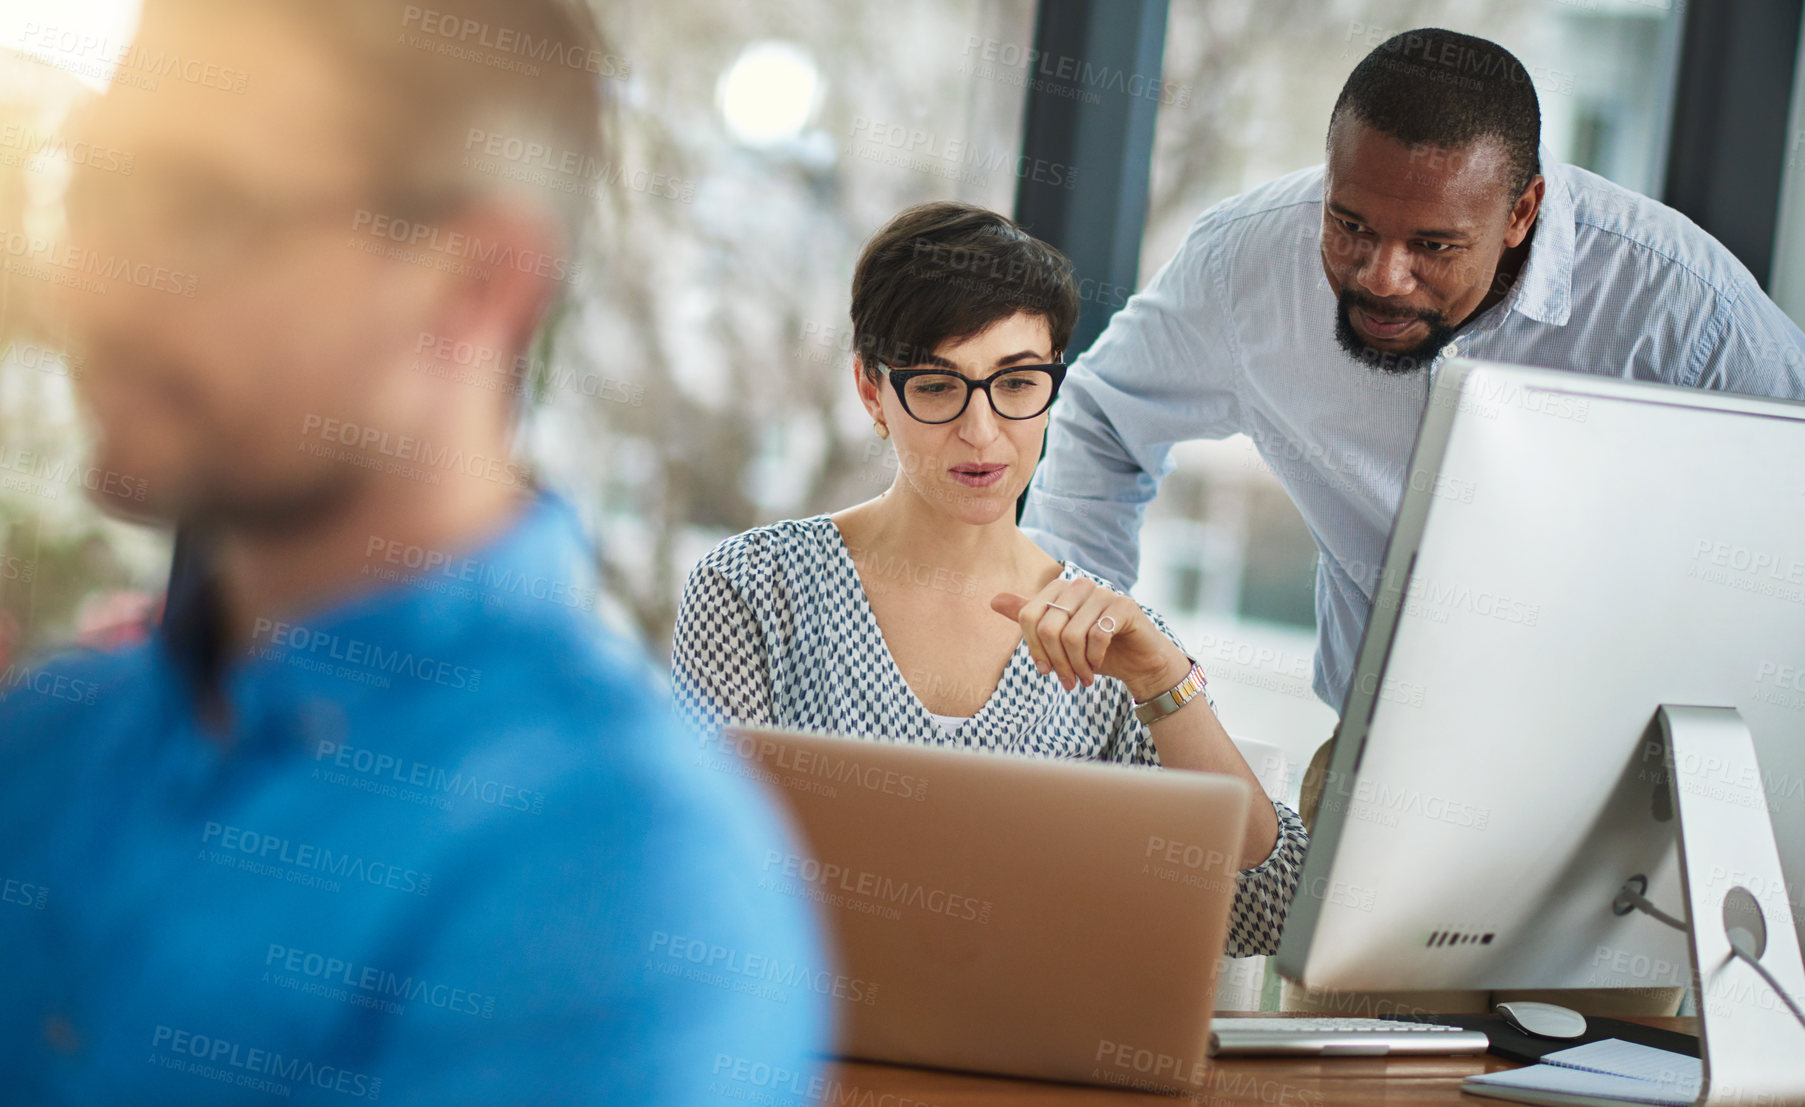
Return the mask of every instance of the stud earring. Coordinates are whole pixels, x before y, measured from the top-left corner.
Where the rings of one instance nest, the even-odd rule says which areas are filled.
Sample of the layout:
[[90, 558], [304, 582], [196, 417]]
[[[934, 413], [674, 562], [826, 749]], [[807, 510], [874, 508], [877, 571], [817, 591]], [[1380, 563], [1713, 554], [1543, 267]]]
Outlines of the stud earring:
[[890, 433], [888, 427], [884, 424], [880, 422], [874, 422], [874, 431], [879, 439], [887, 439]]

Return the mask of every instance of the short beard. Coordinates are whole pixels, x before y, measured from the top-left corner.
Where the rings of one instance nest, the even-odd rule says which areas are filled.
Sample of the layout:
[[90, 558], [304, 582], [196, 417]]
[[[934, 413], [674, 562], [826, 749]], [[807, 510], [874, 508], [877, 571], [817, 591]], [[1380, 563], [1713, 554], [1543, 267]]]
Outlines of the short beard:
[[173, 503], [162, 505], [166, 516], [179, 525], [210, 534], [234, 533], [262, 540], [285, 540], [320, 528], [349, 507], [363, 492], [363, 478], [354, 467], [345, 471], [314, 475], [309, 480], [288, 487], [247, 490], [218, 485], [177, 498]]
[[1349, 309], [1353, 307], [1369, 308], [1382, 315], [1385, 310], [1349, 288], [1338, 297], [1335, 330], [1336, 341], [1351, 358], [1373, 369], [1392, 374], [1405, 375], [1427, 368], [1456, 334], [1458, 329], [1448, 324], [1446, 317], [1440, 312], [1426, 311], [1409, 313], [1427, 324], [1429, 331], [1422, 341], [1404, 351], [1382, 351], [1366, 345], [1352, 325]]

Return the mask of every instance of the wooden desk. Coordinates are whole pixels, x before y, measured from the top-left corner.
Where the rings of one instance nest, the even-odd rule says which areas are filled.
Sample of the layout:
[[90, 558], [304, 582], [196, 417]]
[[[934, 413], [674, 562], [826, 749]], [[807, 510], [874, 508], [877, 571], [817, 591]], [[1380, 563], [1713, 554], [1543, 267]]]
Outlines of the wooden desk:
[[[1247, 1058], [1219, 1061], [1213, 1066], [1210, 1086], [1185, 1099], [1142, 1092], [991, 1077], [855, 1061], [836, 1061], [825, 1070], [826, 1086], [819, 1103], [885, 1107], [1116, 1107], [1194, 1102], [1210, 1107], [1344, 1107], [1464, 1104], [1468, 1107], [1504, 1102], [1466, 1095], [1458, 1090], [1464, 1077], [1518, 1067], [1515, 1063], [1489, 1055], [1462, 1057], [1288, 1059], [1284, 1058]], [[1696, 1034], [1694, 1018], [1646, 1018], [1626, 1020]]]

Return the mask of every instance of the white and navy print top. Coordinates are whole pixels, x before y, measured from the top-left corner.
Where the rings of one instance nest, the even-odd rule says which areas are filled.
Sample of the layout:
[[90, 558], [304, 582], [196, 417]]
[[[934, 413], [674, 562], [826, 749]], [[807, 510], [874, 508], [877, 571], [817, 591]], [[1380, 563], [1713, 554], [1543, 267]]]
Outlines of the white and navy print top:
[[[735, 536], [713, 549], [688, 576], [672, 645], [676, 706], [690, 726], [709, 731], [731, 724], [762, 724], [969, 749], [1158, 766], [1158, 756], [1149, 730], [1133, 715], [1133, 699], [1123, 683], [1105, 677], [1066, 693], [1053, 675], [1040, 676], [1024, 643], [1018, 645], [994, 691], [977, 714], [956, 724], [929, 713], [888, 651], [850, 552], [828, 515], [767, 525]], [[1288, 906], [1297, 887], [1308, 837], [1295, 812], [1275, 801], [1280, 829], [1274, 851], [1260, 866], [1241, 872], [1226, 949], [1233, 957], [1275, 953]], [[896, 563], [866, 573], [954, 590], [974, 589], [976, 584], [940, 569]], [[1067, 561], [1062, 578], [1102, 581]], [[1148, 610], [1156, 626], [1176, 640], [1162, 619]]]

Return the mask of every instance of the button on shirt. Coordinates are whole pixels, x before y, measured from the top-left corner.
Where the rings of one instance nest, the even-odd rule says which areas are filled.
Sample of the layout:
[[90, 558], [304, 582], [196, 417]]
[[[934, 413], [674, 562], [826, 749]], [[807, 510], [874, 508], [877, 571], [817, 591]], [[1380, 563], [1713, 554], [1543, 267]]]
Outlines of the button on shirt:
[[0, 1056], [9, 1102], [38, 1104], [417, 1103], [709, 1103], [761, 1095], [772, 1071], [808, 1085], [825, 1032], [824, 996], [834, 980], [804, 903], [758, 889], [761, 865], [788, 840], [744, 781], [699, 766], [639, 653], [596, 627], [591, 559], [567, 506], [541, 497], [500, 538], [464, 555], [372, 544], [368, 592], [312, 618], [258, 621], [249, 649], [226, 658], [220, 684], [231, 722], [223, 735], [201, 725], [191, 678], [208, 646], [206, 592], [173, 607], [152, 644], [122, 654], [73, 656], [8, 672], [0, 705], [0, 877], [6, 884], [0, 911]]
[[[1345, 696], [1437, 360], [1425, 372], [1391, 373], [1352, 360], [1335, 342], [1336, 302], [1324, 276], [1319, 250], [1324, 171], [1319, 167], [1289, 175], [1205, 211], [1173, 257], [1072, 367], [1051, 420], [1046, 455], [1028, 497], [1022, 524], [1044, 549], [1128, 588], [1137, 578], [1141, 519], [1180, 441], [1247, 434], [1297, 505], [1320, 548], [1315, 593], [1319, 637], [1314, 682], [1316, 694], [1339, 711]], [[1507, 297], [1468, 323], [1441, 354], [1783, 398], [1805, 398], [1805, 338], [1726, 249], [1679, 213], [1576, 167], [1550, 163], [1544, 152], [1546, 191], [1526, 263]]]

